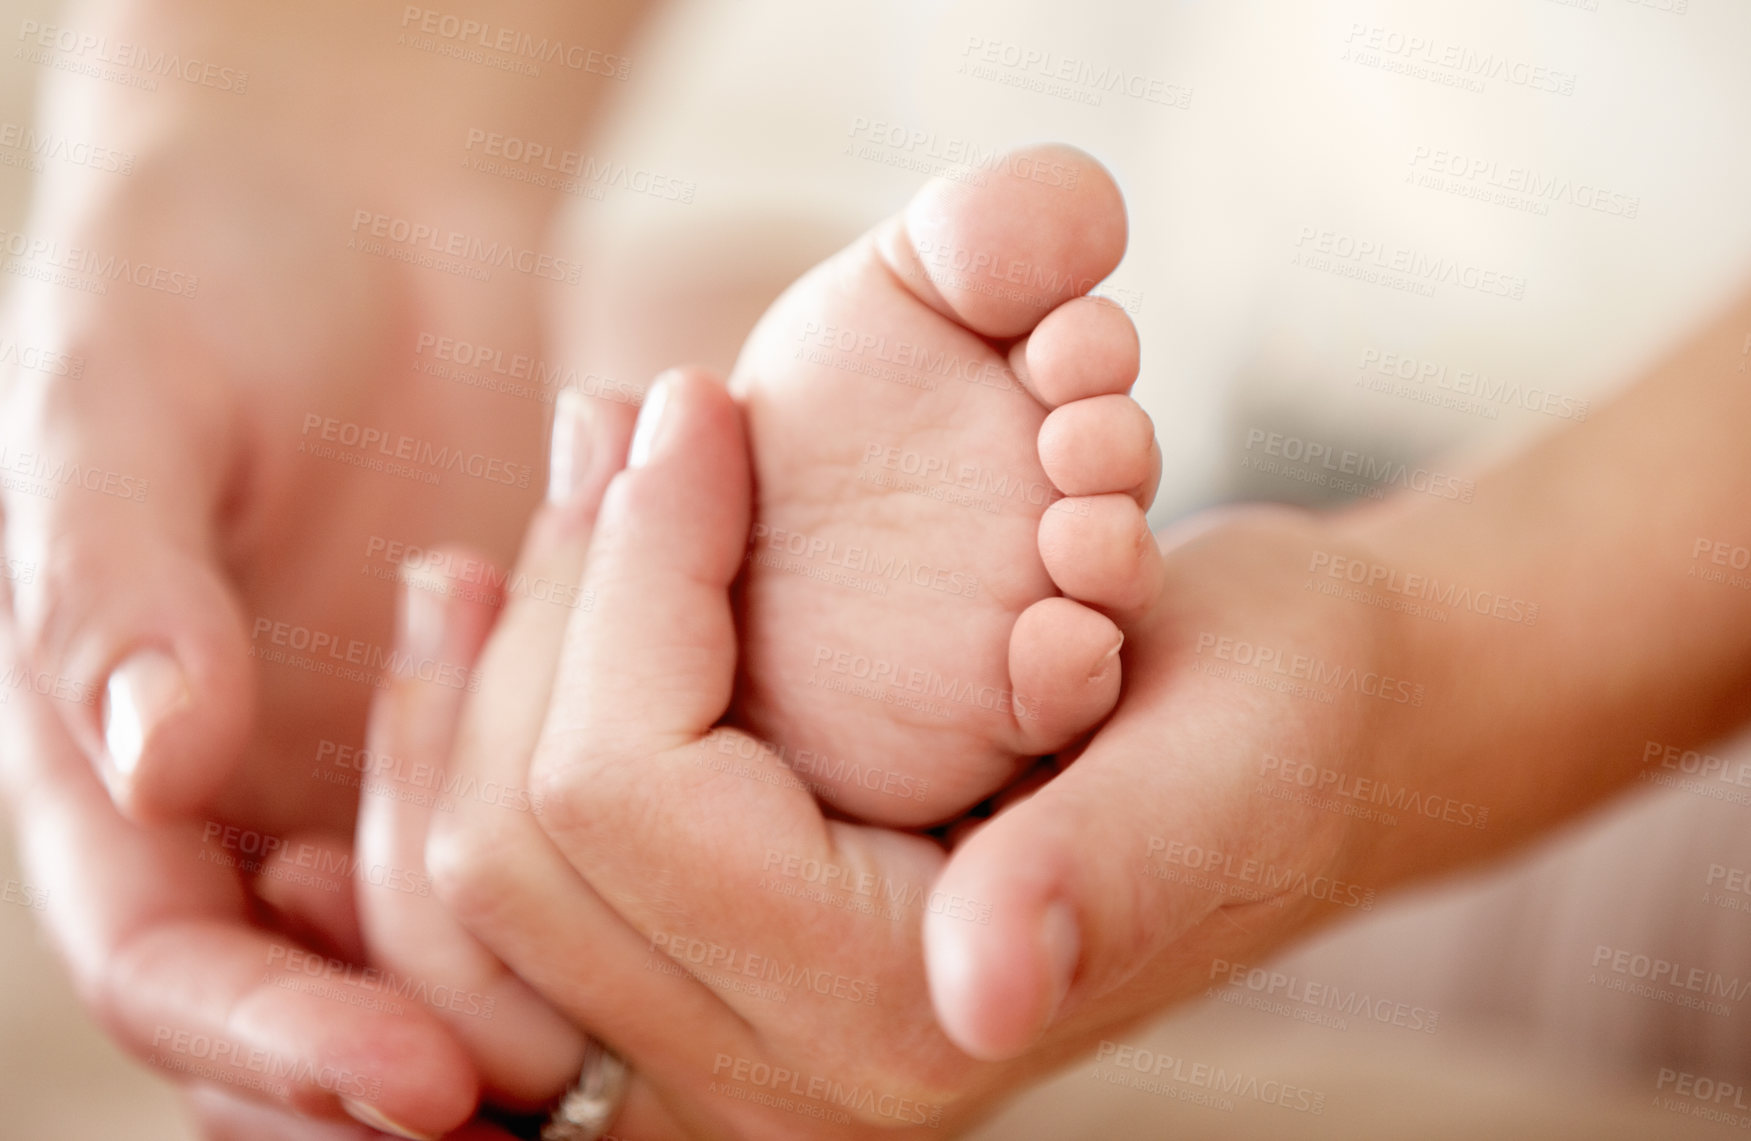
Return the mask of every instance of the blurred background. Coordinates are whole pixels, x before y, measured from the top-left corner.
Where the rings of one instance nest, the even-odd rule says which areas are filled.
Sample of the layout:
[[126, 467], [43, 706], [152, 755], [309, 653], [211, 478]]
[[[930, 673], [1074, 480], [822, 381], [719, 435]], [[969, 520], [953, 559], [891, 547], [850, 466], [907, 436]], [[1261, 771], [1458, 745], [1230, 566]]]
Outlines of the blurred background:
[[[1145, 349], [1138, 395], [1155, 419], [1166, 463], [1156, 522], [1235, 497], [1331, 503], [1359, 492], [1325, 483], [1317, 464], [1265, 463], [1272, 434], [1415, 468], [1456, 472], [1587, 412], [1726, 299], [1751, 268], [1751, 10], [1742, 0], [1350, 0], [1343, 2], [1108, 0], [1069, 5], [1042, 0], [691, 0], [673, 5], [646, 39], [602, 152], [695, 186], [690, 204], [627, 193], [576, 202], [565, 223], [586, 256], [653, 284], [613, 302], [684, 310], [690, 294], [747, 279], [750, 320], [777, 286], [900, 206], [923, 179], [1025, 140], [1062, 139], [1090, 151], [1113, 169], [1131, 206], [1132, 247], [1105, 292], [1132, 312]], [[1439, 1014], [1431, 1030], [1342, 1018], [1215, 979], [1213, 997], [1126, 1041], [1324, 1092], [1320, 1115], [1244, 1101], [1224, 1109], [1106, 1085], [1083, 1065], [1034, 1092], [986, 1131], [986, 1137], [1674, 1137], [1720, 1133], [1662, 1094], [1661, 1071], [1744, 1053], [1746, 1013], [1685, 1012], [1605, 989], [1588, 976], [1595, 948], [1623, 945], [1751, 975], [1751, 916], [1708, 903], [1699, 869], [1751, 858], [1743, 808], [1675, 792], [1630, 798], [1509, 866], [1391, 903], [1271, 965], [1279, 974]], [[0, 1137], [150, 1141], [192, 1137], [169, 1088], [112, 1049], [72, 996], [19, 885], [0, 911]], [[29, 123], [36, 66], [10, 57], [0, 69], [0, 123]], [[19, 229], [27, 204], [29, 169], [0, 164], [0, 227]], [[0, 29], [52, 16], [53, 3], [7, 0]], [[1106, 69], [1141, 78], [1134, 96], [1079, 77]], [[1054, 80], [1026, 61], [1049, 54], [1088, 65]], [[0, 881], [19, 882], [8, 843], [0, 846]], [[1480, 73], [1439, 59], [1502, 60]]]

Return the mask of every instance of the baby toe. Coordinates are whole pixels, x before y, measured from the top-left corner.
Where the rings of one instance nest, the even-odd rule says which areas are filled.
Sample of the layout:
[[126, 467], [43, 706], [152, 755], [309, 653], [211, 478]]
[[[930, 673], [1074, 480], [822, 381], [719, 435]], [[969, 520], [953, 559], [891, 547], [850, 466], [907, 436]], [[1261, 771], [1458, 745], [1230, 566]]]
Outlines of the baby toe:
[[1151, 417], [1130, 397], [1107, 394], [1062, 405], [1047, 416], [1037, 437], [1041, 465], [1056, 488], [1068, 496], [1089, 496], [1125, 492], [1146, 507], [1153, 494], [1160, 464]]
[[1020, 615], [1011, 634], [1009, 664], [1019, 736], [1017, 751], [1030, 755], [1054, 752], [1099, 724], [1115, 707], [1120, 691], [1121, 672], [1118, 654], [1124, 637], [1111, 619], [1068, 598], [1050, 597], [1035, 603]]
[[1106, 494], [1062, 499], [1049, 508], [1040, 521], [1038, 537], [1040, 556], [1051, 578], [1064, 595], [1110, 613], [1122, 625], [1146, 611], [1159, 593], [1163, 575], [1161, 556], [1140, 504], [1128, 494]]
[[[1068, 146], [1045, 145], [1012, 151], [989, 177], [976, 184], [939, 178], [922, 189], [906, 210], [900, 234], [890, 230], [885, 251], [896, 272], [927, 303], [985, 337], [1007, 339], [1025, 334], [1066, 299], [1086, 293], [1116, 268], [1126, 247], [1127, 224], [1124, 200], [1109, 172], [1095, 158]], [[1038, 179], [1029, 175], [1055, 171], [1063, 177]]]
[[1040, 401], [1050, 407], [1101, 395], [1126, 393], [1137, 379], [1140, 368], [1140, 343], [1135, 327], [1123, 309], [1107, 299], [1082, 296], [1062, 304], [1044, 317], [1030, 335], [1011, 350], [1011, 367]]

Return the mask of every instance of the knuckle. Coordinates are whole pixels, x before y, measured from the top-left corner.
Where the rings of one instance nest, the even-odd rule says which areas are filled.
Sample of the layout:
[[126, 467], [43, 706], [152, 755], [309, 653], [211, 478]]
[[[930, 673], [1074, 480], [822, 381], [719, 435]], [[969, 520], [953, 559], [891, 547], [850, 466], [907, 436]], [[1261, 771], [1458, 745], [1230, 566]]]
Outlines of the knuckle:
[[101, 593], [106, 591], [115, 561], [111, 543], [80, 528], [52, 535], [33, 555], [40, 569], [31, 584], [17, 584], [14, 602], [21, 648], [36, 663], [71, 663], [90, 632]]
[[542, 804], [541, 825], [551, 836], [574, 835], [593, 832], [603, 823], [605, 813], [614, 810], [615, 798], [604, 795], [600, 786], [585, 779], [585, 766], [568, 751], [557, 750], [549, 744], [538, 749], [530, 770], [529, 779], [532, 797]]
[[855, 1116], [861, 1123], [891, 1129], [897, 1124], [926, 1125], [939, 1118], [942, 1110], [957, 1099], [957, 1087], [965, 1077], [965, 1067], [957, 1064], [947, 1050], [926, 1049], [884, 1050], [880, 1059], [852, 1065], [847, 1074], [851, 1088], [870, 1091], [871, 1097], [858, 1099]]
[[512, 848], [498, 829], [469, 820], [452, 822], [435, 822], [426, 847], [427, 868], [434, 894], [466, 927], [490, 919], [497, 911], [513, 881], [507, 858]]
[[1120, 414], [1134, 434], [1136, 446], [1146, 449], [1153, 444], [1155, 435], [1153, 419], [1139, 403], [1127, 396], [1120, 398], [1126, 402]]

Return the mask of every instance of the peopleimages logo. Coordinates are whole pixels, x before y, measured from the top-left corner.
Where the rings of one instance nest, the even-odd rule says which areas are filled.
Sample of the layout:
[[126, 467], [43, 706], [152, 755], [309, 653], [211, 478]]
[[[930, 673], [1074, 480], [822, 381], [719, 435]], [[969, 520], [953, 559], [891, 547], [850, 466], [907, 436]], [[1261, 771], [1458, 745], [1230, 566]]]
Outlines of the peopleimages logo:
[[367, 1077], [346, 1068], [327, 1065], [319, 1066], [306, 1059], [284, 1057], [260, 1048], [248, 1048], [230, 1040], [161, 1025], [155, 1028], [151, 1045], [161, 1065], [181, 1073], [286, 1096], [287, 1087], [296, 1082], [319, 1088], [341, 1097], [370, 1102], [381, 1096], [381, 1078]]
[[9, 663], [0, 669], [0, 700], [9, 697], [12, 691], [29, 691], [39, 696], [94, 707], [97, 703], [97, 688], [92, 684], [33, 669], [19, 663]]
[[1287, 652], [1281, 649], [1210, 632], [1200, 632], [1194, 651], [1200, 657], [1207, 652], [1216, 660], [1324, 687], [1343, 690], [1399, 704], [1423, 705], [1425, 688], [1418, 683], [1327, 661], [1308, 654]]
[[[1370, 374], [1380, 378], [1408, 382], [1423, 390], [1439, 390], [1453, 399], [1452, 406], [1469, 411], [1468, 400], [1488, 409], [1488, 418], [1495, 419], [1495, 408], [1499, 406], [1515, 407], [1560, 419], [1586, 420], [1591, 409], [1589, 400], [1559, 393], [1533, 385], [1498, 379], [1472, 369], [1451, 368], [1444, 363], [1414, 357], [1406, 354], [1368, 348], [1363, 351], [1358, 368], [1365, 378]], [[1392, 385], [1388, 384], [1375, 390], [1392, 391]]]
[[577, 285], [582, 279], [583, 265], [505, 241], [485, 239], [418, 220], [387, 215], [361, 208], [355, 209], [348, 246], [367, 253], [381, 253], [380, 247], [455, 258], [481, 272], [488, 268], [506, 268], [531, 277]]
[[[1747, 1101], [1747, 1089], [1742, 1083], [1724, 1081], [1687, 1071], [1680, 1071], [1667, 1067], [1659, 1069], [1656, 1088], [1661, 1091], [1669, 1090], [1678, 1095], [1716, 1108], [1725, 1102], [1734, 1110], [1740, 1111], [1740, 1119], [1744, 1120], [1742, 1114], [1751, 1113], [1751, 1101]], [[1693, 1113], [1694, 1116], [1711, 1118], [1707, 1113]]]
[[489, 779], [483, 781], [471, 774], [453, 772], [426, 762], [411, 762], [385, 753], [348, 745], [325, 738], [319, 741], [316, 754], [317, 774], [327, 776], [324, 770], [357, 776], [354, 786], [370, 781], [370, 794], [430, 804], [444, 811], [452, 811], [458, 801], [476, 801], [483, 804], [540, 815], [545, 805], [545, 795], [521, 787]]
[[[1470, 81], [1472, 90], [1482, 91], [1480, 80], [1496, 79], [1529, 90], [1572, 96], [1577, 78], [1575, 74], [1492, 51], [1480, 51], [1466, 45], [1442, 42], [1435, 38], [1362, 22], [1353, 22], [1344, 42], [1348, 52], [1366, 51], [1413, 68], [1408, 73], [1424, 78], [1416, 69], [1431, 69]], [[1359, 57], [1356, 62], [1380, 62]]]
[[[1146, 847], [1146, 861], [1153, 866], [1157, 862], [1176, 865], [1195, 872], [1240, 884], [1256, 886], [1269, 896], [1302, 895], [1314, 900], [1366, 911], [1372, 910], [1376, 890], [1323, 875], [1312, 875], [1300, 869], [1286, 868], [1253, 858], [1241, 857], [1177, 840], [1169, 841], [1161, 837], [1150, 837]], [[1170, 880], [1175, 877], [1156, 875]]]
[[[55, 459], [41, 453], [19, 452], [4, 444], [0, 444], [0, 473], [10, 473], [40, 482], [41, 490], [50, 493], [46, 497], [55, 498], [61, 488], [75, 487], [126, 501], [144, 502], [150, 487], [149, 481], [108, 469]], [[18, 489], [28, 490], [28, 485]]]
[[83, 357], [31, 345], [0, 335], [0, 366], [13, 363], [20, 368], [50, 375], [78, 379], [83, 375], [85, 364]]
[[906, 799], [925, 800], [930, 784], [929, 780], [831, 756], [814, 750], [762, 742], [743, 734], [714, 734], [702, 740], [696, 763], [707, 768], [763, 783], [805, 790], [816, 796], [825, 796], [847, 785]]
[[[1422, 296], [1431, 296], [1434, 284], [1455, 284], [1465, 289], [1518, 301], [1524, 298], [1527, 282], [1526, 277], [1443, 256], [1437, 256], [1391, 242], [1356, 236], [1330, 228], [1307, 225], [1301, 226], [1296, 242], [1297, 252], [1313, 255], [1303, 263], [1309, 267], [1372, 280], [1368, 274], [1396, 275], [1405, 285], [1414, 285]], [[1332, 268], [1333, 262], [1367, 271], [1359, 274]]]
[[691, 204], [697, 191], [697, 182], [618, 162], [602, 160], [584, 153], [481, 128], [469, 129], [464, 150], [471, 156], [464, 163], [473, 169], [539, 185], [552, 185], [568, 192], [616, 188], [662, 200]]
[[1703, 995], [1710, 999], [1723, 999], [1729, 1002], [1741, 1002], [1751, 991], [1751, 979], [1725, 975], [1710, 968], [1683, 964], [1672, 960], [1605, 944], [1597, 944], [1590, 964], [1595, 968], [1603, 968], [1617, 975], [1676, 991]]
[[879, 899], [899, 909], [921, 909], [951, 918], [990, 926], [992, 903], [933, 890], [927, 893], [923, 886], [866, 871], [857, 871], [845, 865], [767, 848], [762, 867], [763, 872], [826, 890]]
[[381, 864], [365, 864], [354, 854], [301, 840], [292, 843], [279, 836], [239, 826], [207, 821], [203, 830], [201, 860], [251, 872], [277, 871], [286, 874], [280, 878], [298, 877], [298, 881], [333, 890], [341, 881], [361, 882], [422, 897], [431, 896], [430, 877], [422, 870], [408, 870]]
[[451, 472], [519, 488], [529, 488], [533, 470], [531, 466], [454, 447], [372, 426], [307, 412], [302, 423], [300, 452], [308, 452], [313, 444], [337, 445], [417, 466], [428, 473]]
[[911, 694], [926, 702], [939, 699], [996, 712], [1012, 712], [1019, 719], [1037, 718], [1038, 710], [1015, 701], [1013, 691], [993, 685], [980, 685], [966, 680], [946, 676], [930, 668], [899, 663], [849, 650], [817, 645], [811, 666], [812, 685], [833, 675], [863, 683], [862, 687], [840, 691], [884, 699], [890, 694]]
[[879, 984], [869, 980], [841, 975], [823, 968], [807, 967], [695, 937], [675, 933], [657, 932], [651, 936], [651, 951], [698, 968], [706, 974], [742, 976], [776, 984], [791, 991], [805, 991], [859, 1005], [875, 1005], [879, 995]]
[[6, 121], [0, 123], [0, 147], [22, 151], [37, 159], [52, 158], [61, 160], [73, 165], [124, 175], [133, 173], [135, 154], [94, 144], [51, 131], [41, 130], [27, 124]]
[[[196, 297], [199, 286], [199, 276], [164, 266], [85, 248], [64, 245], [54, 239], [16, 231], [0, 230], [0, 251], [23, 265], [36, 266], [40, 271], [59, 270], [76, 276], [57, 283], [83, 285], [86, 292], [106, 293], [108, 282], [122, 283], [186, 298]], [[21, 272], [19, 276], [37, 276]]]
[[[40, 53], [62, 52], [74, 66], [66, 69], [102, 77], [100, 64], [142, 73], [141, 77], [174, 78], [195, 85], [238, 94], [247, 92], [248, 72], [193, 58], [185, 58], [179, 53], [123, 41], [113, 41], [109, 37], [27, 19], [22, 21], [17, 39], [39, 53], [32, 62], [53, 63], [52, 57], [41, 58]], [[146, 80], [152, 85], [147, 89], [156, 89], [155, 80]]]
[[1481, 188], [1498, 190], [1542, 203], [1555, 202], [1626, 219], [1635, 219], [1639, 212], [1640, 196], [1617, 192], [1586, 182], [1548, 174], [1525, 167], [1418, 144], [1414, 149], [1409, 165], [1419, 170], [1474, 184]]
[[466, 666], [430, 657], [417, 657], [408, 651], [267, 616], [257, 616], [253, 622], [251, 656], [268, 663], [289, 665], [366, 684], [381, 685], [385, 677], [414, 677], [429, 683], [475, 692], [479, 687], [479, 674]]
[[1437, 793], [1424, 793], [1376, 779], [1356, 775], [1265, 752], [1261, 763], [1260, 777], [1311, 791], [1320, 796], [1333, 797], [1370, 805], [1385, 806], [1408, 815], [1419, 815], [1432, 820], [1480, 829], [1487, 827], [1491, 809]]
[[1379, 590], [1524, 625], [1535, 625], [1540, 612], [1539, 604], [1496, 592], [1481, 590], [1422, 574], [1406, 572], [1381, 564], [1316, 550], [1311, 557], [1309, 573], [1372, 590]]
[[8, 557], [0, 556], [0, 579], [27, 585], [35, 581], [37, 564]]
[[1010, 150], [887, 120], [855, 116], [848, 134], [859, 143], [965, 170], [983, 172], [1000, 171], [1008, 176], [1066, 190], [1074, 189], [1080, 180], [1081, 166]]
[[[343, 1001], [364, 995], [392, 997], [430, 1008], [487, 1019], [492, 1018], [496, 1005], [496, 997], [418, 978], [401, 976], [392, 971], [376, 967], [367, 967], [282, 944], [275, 944], [268, 950], [264, 980], [287, 989], [296, 989]], [[294, 985], [305, 980], [322, 984], [326, 989], [314, 990]]]
[[[513, 28], [417, 6], [405, 6], [401, 22], [403, 34], [423, 35], [453, 44], [500, 53], [531, 64], [554, 63], [572, 70], [624, 81], [629, 77], [631, 61], [626, 57], [566, 42], [551, 36], [539, 36]], [[537, 67], [527, 74], [540, 74]]]
[[971, 35], [962, 51], [961, 74], [1096, 106], [1102, 105], [1104, 95], [1116, 95], [1184, 110], [1188, 108], [1194, 89], [1125, 68], [1064, 55], [1060, 52]]
[[[1330, 445], [1259, 428], [1248, 430], [1245, 446], [1247, 452], [1260, 451], [1265, 456], [1350, 477], [1378, 496], [1382, 487], [1393, 487], [1466, 503], [1472, 502], [1475, 495], [1475, 482], [1453, 475]], [[1294, 474], [1283, 466], [1253, 459], [1250, 465], [1270, 474]]]
[[938, 567], [897, 554], [816, 535], [776, 528], [766, 523], [755, 523], [749, 540], [750, 561], [786, 570], [781, 563], [759, 561], [760, 551], [776, 552], [887, 582], [906, 582], [919, 588], [959, 597], [974, 597], [981, 587], [978, 578], [961, 570]]
[[1307, 1007], [1422, 1033], [1435, 1033], [1440, 1013], [1422, 1006], [1374, 995], [1365, 990], [1346, 990], [1335, 985], [1216, 957], [1212, 961], [1208, 978], [1230, 990], [1250, 992], [1272, 1000], [1277, 999]]
[[1136, 1075], [1198, 1088], [1209, 1092], [1318, 1115], [1322, 1114], [1326, 1103], [1325, 1093], [1239, 1070], [1233, 1071], [1201, 1061], [1103, 1039], [1099, 1044], [1096, 1055], [1096, 1076], [1102, 1076], [1103, 1067], [1114, 1067]]
[[880, 1117], [897, 1123], [936, 1126], [940, 1124], [942, 1108], [855, 1084], [847, 1085], [827, 1076], [788, 1069], [757, 1060], [718, 1053], [713, 1061], [712, 1076], [726, 1080], [712, 1082], [713, 1092], [730, 1093], [720, 1087], [730, 1082], [764, 1091], [786, 1094], [841, 1111], [853, 1111], [866, 1121]]

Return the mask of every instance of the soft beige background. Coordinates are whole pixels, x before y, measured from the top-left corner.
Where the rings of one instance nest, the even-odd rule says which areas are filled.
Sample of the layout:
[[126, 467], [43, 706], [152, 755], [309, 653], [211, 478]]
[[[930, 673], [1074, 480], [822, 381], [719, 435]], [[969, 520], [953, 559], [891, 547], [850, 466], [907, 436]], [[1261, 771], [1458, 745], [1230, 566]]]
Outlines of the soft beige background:
[[[901, 203], [920, 176], [846, 155], [853, 123], [876, 118], [989, 146], [1058, 137], [1092, 150], [1117, 172], [1133, 210], [1133, 250], [1112, 284], [1138, 317], [1147, 362], [1138, 393], [1155, 417], [1168, 463], [1159, 518], [1236, 494], [1308, 499], [1303, 485], [1250, 476], [1238, 463], [1249, 428], [1264, 427], [1407, 459], [1458, 447], [1500, 448], [1556, 422], [1515, 408], [1491, 420], [1359, 391], [1356, 364], [1368, 348], [1489, 372], [1576, 396], [1602, 395], [1720, 299], [1751, 263], [1751, 7], [1738, 0], [1693, 0], [1682, 17], [1617, 0], [1588, 9], [1539, 0], [1434, 3], [1418, 0], [1055, 3], [1050, 0], [703, 0], [679, 5], [643, 49], [627, 110], [602, 152], [699, 183], [693, 208], [625, 195], [579, 206], [574, 226], [603, 259], [723, 278], [761, 257], [784, 269], [836, 244]], [[1295, 954], [1281, 969], [1337, 985], [1359, 985], [1443, 1011], [1439, 1033], [1319, 1028], [1209, 1002], [1128, 1041], [1326, 1091], [1327, 1111], [1318, 1118], [1253, 1105], [1225, 1113], [1099, 1085], [1081, 1066], [1033, 1094], [985, 1133], [990, 1140], [1093, 1137], [1685, 1137], [1694, 1123], [1650, 1107], [1660, 1063], [1746, 1067], [1742, 1010], [1727, 1019], [1686, 1018], [1587, 986], [1586, 957], [1597, 942], [1631, 943], [1737, 974], [1750, 962], [1751, 917], [1698, 904], [1697, 868], [1745, 849], [1742, 811], [1668, 795], [1639, 801], [1582, 826], [1518, 868], [1394, 905]], [[112, 1050], [75, 1001], [25, 909], [0, 906], [0, 1138], [188, 1138], [169, 1090]], [[1409, 297], [1290, 265], [1301, 226], [1324, 227], [1525, 275], [1528, 296], [1517, 304], [1449, 288], [1433, 299]], [[1533, 94], [1497, 82], [1476, 96], [1341, 61], [1352, 23], [1375, 23], [1576, 72], [1573, 98]], [[1640, 196], [1641, 215], [1632, 222], [1559, 206], [1542, 218], [1405, 185], [1416, 146], [1447, 147]], [[956, 71], [971, 37], [1049, 49], [1193, 88], [1189, 111], [1107, 97], [1097, 108], [969, 78]], [[32, 72], [0, 64], [0, 119], [24, 116]], [[0, 168], [0, 224], [17, 224], [24, 188], [16, 168]], [[0, 30], [48, 4], [13, 0], [0, 9]], [[0, 880], [16, 878], [7, 846]]]

